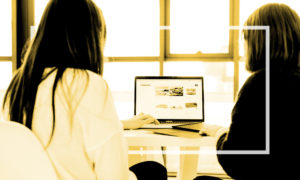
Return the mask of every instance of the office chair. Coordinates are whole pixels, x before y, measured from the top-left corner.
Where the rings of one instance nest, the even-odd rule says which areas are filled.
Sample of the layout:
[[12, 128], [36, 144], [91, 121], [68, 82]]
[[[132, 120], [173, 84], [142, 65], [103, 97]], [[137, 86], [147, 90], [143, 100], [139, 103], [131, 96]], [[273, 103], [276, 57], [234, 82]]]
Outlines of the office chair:
[[46, 152], [40, 143], [31, 130], [20, 124], [13, 122], [5, 122], [1, 121], [0, 124], [0, 179], [27, 180], [58, 180], [57, 176], [49, 158]]

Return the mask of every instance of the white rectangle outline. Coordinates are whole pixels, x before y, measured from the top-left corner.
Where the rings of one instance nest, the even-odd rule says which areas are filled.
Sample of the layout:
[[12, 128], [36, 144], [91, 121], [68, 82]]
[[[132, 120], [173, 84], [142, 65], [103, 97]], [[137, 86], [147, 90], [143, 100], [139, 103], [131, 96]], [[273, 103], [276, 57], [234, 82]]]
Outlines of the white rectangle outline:
[[[159, 150], [130, 150], [129, 149], [128, 154], [141, 154], [139, 155], [148, 154], [217, 154], [225, 154], [238, 155], [236, 154], [245, 155], [266, 155], [270, 154], [270, 99], [270, 46], [270, 27], [268, 26], [229, 26], [230, 31], [231, 30], [242, 30], [240, 29], [249, 30], [265, 30], [266, 32], [266, 40], [265, 44], [266, 50], [266, 63], [265, 73], [266, 81], [265, 87], [266, 97], [266, 110], [265, 108], [266, 114], [265, 113], [266, 123], [266, 146], [265, 150], [210, 150], [201, 150], [201, 146], [199, 150], [190, 150], [192, 151], [186, 150], [163, 150], [165, 151]], [[159, 29], [164, 30], [170, 30], [170, 27], [164, 26], [163, 26]]]

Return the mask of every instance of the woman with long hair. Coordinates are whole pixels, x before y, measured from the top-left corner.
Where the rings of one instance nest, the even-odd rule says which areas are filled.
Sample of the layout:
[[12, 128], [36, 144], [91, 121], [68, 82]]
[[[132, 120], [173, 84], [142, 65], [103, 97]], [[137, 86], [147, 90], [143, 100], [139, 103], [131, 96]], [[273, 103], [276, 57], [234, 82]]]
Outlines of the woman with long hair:
[[[296, 147], [295, 143], [296, 141], [297, 131], [294, 120], [299, 118], [299, 114], [298, 105], [300, 101], [300, 40], [300, 19], [298, 15], [295, 11], [285, 4], [271, 3], [263, 6], [259, 8], [251, 14], [245, 23], [245, 26], [269, 26], [269, 38], [265, 30], [244, 29], [244, 34], [246, 54], [246, 69], [252, 73], [243, 86], [240, 91], [235, 105], [232, 111], [232, 121], [229, 132], [220, 139], [217, 148], [221, 150], [237, 150], [241, 152], [245, 152], [249, 151], [255, 153], [251, 155], [241, 155], [237, 154], [231, 155], [218, 155], [218, 159], [226, 173], [235, 179], [273, 179], [286, 179], [293, 174], [293, 166], [298, 162], [294, 160], [296, 154], [290, 152]], [[269, 39], [269, 52], [266, 46], [266, 39]], [[269, 100], [269, 112], [266, 108], [266, 100]], [[266, 90], [266, 82], [270, 87]], [[266, 78], [269, 72], [269, 82]], [[259, 151], [262, 154], [254, 154]], [[266, 66], [269, 66], [268, 72]]]
[[[298, 155], [297, 151], [299, 111], [300, 93], [300, 19], [297, 13], [285, 4], [271, 3], [263, 6], [259, 8], [250, 15], [244, 25], [250, 29], [243, 29], [245, 42], [246, 68], [251, 74], [244, 84], [239, 93], [231, 115], [232, 120], [229, 131], [220, 137], [217, 143], [217, 149], [224, 153], [216, 155], [220, 164], [226, 173], [234, 179], [241, 180], [291, 179], [295, 179], [298, 166]], [[219, 179], [215, 177], [199, 176], [194, 180], [198, 180]], [[269, 33], [262, 29], [252, 29], [248, 27], [261, 26], [268, 27]], [[267, 39], [270, 41], [269, 50], [266, 46]], [[266, 100], [269, 100], [269, 109], [267, 109]], [[229, 151], [234, 154], [226, 154]], [[268, 84], [269, 89], [266, 88]]]
[[[15, 74], [5, 94], [3, 105], [3, 111], [6, 119], [23, 124], [32, 130], [45, 148], [51, 160], [60, 179], [113, 179], [118, 180], [128, 179], [129, 175], [126, 145], [123, 134], [123, 127], [117, 116], [110, 91], [106, 82], [102, 79], [103, 67], [103, 51], [106, 35], [106, 25], [101, 11], [92, 0], [50, 0], [44, 12], [36, 34], [24, 55], [24, 62]], [[142, 115], [142, 119], [147, 122], [151, 121], [147, 115]]]

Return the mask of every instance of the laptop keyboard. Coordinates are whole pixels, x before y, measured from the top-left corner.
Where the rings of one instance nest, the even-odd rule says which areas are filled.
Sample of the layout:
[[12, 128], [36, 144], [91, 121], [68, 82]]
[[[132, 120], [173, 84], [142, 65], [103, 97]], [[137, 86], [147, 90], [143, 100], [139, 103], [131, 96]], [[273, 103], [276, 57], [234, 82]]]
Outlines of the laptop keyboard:
[[149, 129], [164, 128], [172, 128], [172, 126], [174, 126], [182, 124], [189, 123], [185, 121], [178, 121], [176, 122], [162, 122], [159, 124], [158, 125], [154, 124], [146, 124], [141, 127], [141, 129]]

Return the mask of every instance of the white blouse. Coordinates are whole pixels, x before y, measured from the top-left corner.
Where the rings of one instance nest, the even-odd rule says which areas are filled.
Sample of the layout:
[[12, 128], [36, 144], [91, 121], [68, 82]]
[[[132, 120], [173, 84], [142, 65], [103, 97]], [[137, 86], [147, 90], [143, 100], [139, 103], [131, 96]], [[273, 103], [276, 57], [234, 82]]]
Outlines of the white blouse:
[[[58, 83], [55, 93], [55, 127], [53, 136], [48, 147], [46, 150], [53, 163], [58, 175], [60, 179], [67, 180], [93, 180], [97, 179], [110, 180], [126, 180], [129, 176], [127, 150], [127, 146], [123, 134], [123, 128], [121, 123], [118, 119], [111, 93], [105, 80], [99, 75], [90, 71], [78, 70], [67, 68], [63, 75], [62, 81]], [[54, 71], [41, 82], [38, 88], [33, 116], [32, 130], [46, 148], [47, 147], [53, 126], [52, 103], [52, 89], [54, 82], [56, 71]], [[52, 70], [48, 68], [44, 71], [44, 75]]]

